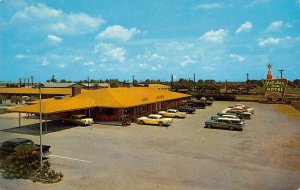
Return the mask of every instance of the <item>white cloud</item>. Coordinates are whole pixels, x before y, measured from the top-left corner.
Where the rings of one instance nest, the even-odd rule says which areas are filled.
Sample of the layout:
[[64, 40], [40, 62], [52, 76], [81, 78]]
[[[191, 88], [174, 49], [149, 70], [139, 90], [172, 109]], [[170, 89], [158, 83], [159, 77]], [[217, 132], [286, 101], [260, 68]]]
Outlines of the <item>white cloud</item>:
[[153, 53], [150, 51], [146, 49], [144, 54], [142, 55], [140, 55], [140, 54], [135, 57], [139, 60], [141, 60], [145, 62], [152, 62], [164, 60], [167, 58], [157, 53]]
[[253, 7], [259, 4], [263, 4], [268, 2], [271, 0], [253, 0], [251, 3], [246, 6], [248, 8]]
[[200, 4], [196, 6], [196, 9], [208, 9], [206, 10], [210, 9], [214, 9], [221, 8], [224, 6], [222, 4], [218, 3], [207, 3], [203, 4]]
[[59, 68], [63, 68], [67, 65], [65, 64], [59, 64], [58, 66]]
[[82, 64], [86, 66], [92, 66], [96, 64], [92, 61], [88, 61]]
[[49, 34], [47, 37], [47, 39], [51, 40], [50, 41], [58, 43], [62, 41], [63, 39], [58, 37], [54, 35]]
[[45, 56], [45, 58], [43, 58], [42, 65], [43, 66], [45, 66], [49, 64], [48, 60]]
[[279, 20], [277, 21], [275, 21], [269, 24], [269, 25], [265, 30], [264, 32], [266, 33], [271, 32], [276, 32], [281, 31], [284, 27], [287, 28], [291, 28], [292, 26], [292, 25], [288, 23], [284, 23], [283, 21]]
[[[92, 17], [84, 13], [77, 13], [65, 14], [63, 11], [54, 9], [43, 4], [37, 4], [33, 5], [27, 6], [22, 10], [17, 12], [11, 19], [11, 23], [15, 24], [25, 29], [30, 29], [34, 31], [39, 32], [45, 30], [45, 31], [57, 34], [82, 34], [94, 31], [98, 29], [101, 24], [105, 22], [102, 18], [98, 17]], [[24, 23], [25, 24], [30, 27], [24, 27]]]
[[140, 66], [139, 67], [143, 68], [141, 69], [145, 69], [149, 66], [147, 64], [143, 63], [138, 65]]
[[205, 66], [203, 66], [202, 69], [206, 71], [213, 71], [214, 70], [213, 67]]
[[265, 47], [263, 46], [272, 45], [278, 44], [281, 40], [280, 38], [276, 38], [270, 37], [264, 40], [260, 40], [259, 45], [260, 46]]
[[190, 56], [186, 55], [184, 56], [183, 57], [183, 58], [181, 62], [178, 64], [182, 67], [184, 67], [190, 64], [196, 63], [195, 62]]
[[252, 29], [253, 24], [251, 22], [247, 21], [241, 25], [236, 31], [236, 33], [244, 32], [249, 31]]
[[183, 42], [173, 41], [175, 42], [170, 42], [163, 44], [157, 44], [156, 46], [160, 47], [161, 46], [168, 51], [174, 51], [172, 50], [178, 51], [182, 51], [191, 49], [195, 46], [194, 45], [193, 43]]
[[99, 54], [99, 58], [100, 57], [102, 62], [106, 62], [112, 60], [118, 61], [119, 62], [123, 62], [125, 61], [126, 49], [125, 49], [121, 47], [115, 47], [114, 45], [110, 44], [103, 43], [99, 43], [99, 44], [95, 46], [95, 48], [94, 53]]
[[270, 25], [266, 28], [265, 32], [274, 32], [278, 31], [282, 28], [284, 23], [282, 22], [284, 21], [277, 21], [270, 23]]
[[20, 60], [21, 59], [25, 59], [27, 56], [23, 54], [19, 54], [15, 56], [15, 58]]
[[244, 62], [245, 61], [245, 57], [242, 56], [237, 54], [230, 54], [229, 56], [234, 59], [235, 59], [240, 62]]
[[116, 39], [124, 41], [128, 41], [129, 40], [134, 36], [141, 33], [141, 31], [135, 28], [127, 29], [122, 26], [118, 25], [113, 25], [108, 27], [102, 32], [98, 34], [97, 38], [108, 39]]
[[152, 64], [151, 69], [153, 71], [155, 71], [161, 69], [163, 67], [159, 64], [155, 65], [153, 66]]
[[215, 31], [213, 30], [212, 30], [208, 32], [207, 32], [200, 37], [199, 40], [203, 40], [213, 42], [222, 42], [224, 38], [226, 35], [226, 31], [224, 29], [220, 29]]
[[79, 56], [75, 57], [72, 61], [74, 62], [82, 60], [83, 58]]

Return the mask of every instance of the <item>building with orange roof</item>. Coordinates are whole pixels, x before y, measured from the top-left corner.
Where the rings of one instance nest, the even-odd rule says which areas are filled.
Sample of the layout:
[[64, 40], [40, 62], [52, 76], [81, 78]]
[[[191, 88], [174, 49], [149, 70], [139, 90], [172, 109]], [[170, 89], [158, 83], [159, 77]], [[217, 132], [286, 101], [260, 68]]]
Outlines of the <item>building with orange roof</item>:
[[148, 86], [151, 88], [153, 88], [161, 90], [165, 90], [170, 91], [171, 89], [171, 87], [167, 85], [159, 84], [149, 84]]
[[[87, 90], [77, 95], [73, 94], [73, 96], [66, 96], [60, 99], [56, 99], [54, 98], [42, 100], [42, 109], [41, 111], [43, 115], [50, 119], [60, 119], [67, 118], [74, 114], [84, 114], [92, 118], [97, 121], [120, 121], [125, 117], [135, 118], [140, 116], [158, 112], [158, 111], [176, 107], [182, 104], [184, 99], [190, 97], [190, 95], [174, 92], [162, 90], [159, 90], [147, 87], [123, 87], [121, 88], [106, 88], [95, 90]], [[38, 101], [37, 104], [21, 107], [11, 109], [12, 112], [39, 114], [40, 110], [40, 106]]]
[[[39, 93], [39, 92], [38, 88], [0, 88], [0, 94], [5, 96], [8, 98], [12, 98], [10, 97], [14, 95], [21, 96], [33, 96], [38, 97]], [[55, 96], [61, 96], [72, 95], [72, 88], [41, 88], [42, 98], [51, 98]]]

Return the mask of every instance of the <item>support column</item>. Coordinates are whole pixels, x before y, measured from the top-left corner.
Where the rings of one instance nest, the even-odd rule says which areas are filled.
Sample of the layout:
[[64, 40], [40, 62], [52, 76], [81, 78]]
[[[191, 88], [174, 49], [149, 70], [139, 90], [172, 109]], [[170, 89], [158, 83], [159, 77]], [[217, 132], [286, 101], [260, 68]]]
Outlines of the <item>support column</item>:
[[19, 112], [19, 127], [21, 127], [21, 112]]
[[48, 123], [47, 119], [47, 115], [45, 115], [45, 133], [47, 134], [48, 133], [47, 128], [47, 121]]

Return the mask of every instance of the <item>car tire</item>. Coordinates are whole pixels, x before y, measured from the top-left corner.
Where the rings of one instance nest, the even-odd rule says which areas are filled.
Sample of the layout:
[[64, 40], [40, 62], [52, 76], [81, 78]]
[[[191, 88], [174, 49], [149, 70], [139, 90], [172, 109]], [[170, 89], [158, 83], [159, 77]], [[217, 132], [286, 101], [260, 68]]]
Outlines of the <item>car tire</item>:
[[163, 122], [159, 122], [158, 124], [159, 126], [163, 126]]
[[145, 122], [141, 120], [137, 122], [139, 123], [137, 124], [143, 125], [144, 123]]
[[230, 129], [232, 131], [234, 131], [235, 128], [231, 126]]
[[211, 128], [211, 125], [209, 124], [205, 126], [208, 128]]

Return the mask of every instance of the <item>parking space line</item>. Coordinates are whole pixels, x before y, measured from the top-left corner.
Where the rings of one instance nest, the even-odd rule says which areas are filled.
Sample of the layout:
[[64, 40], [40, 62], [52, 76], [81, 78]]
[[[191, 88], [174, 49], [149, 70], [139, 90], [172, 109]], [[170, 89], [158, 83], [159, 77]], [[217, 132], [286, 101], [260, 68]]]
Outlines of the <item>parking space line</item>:
[[73, 158], [66, 157], [62, 156], [52, 155], [47, 155], [50, 157], [62, 158], [65, 159], [78, 161], [90, 163], [93, 161], [84, 160]]

